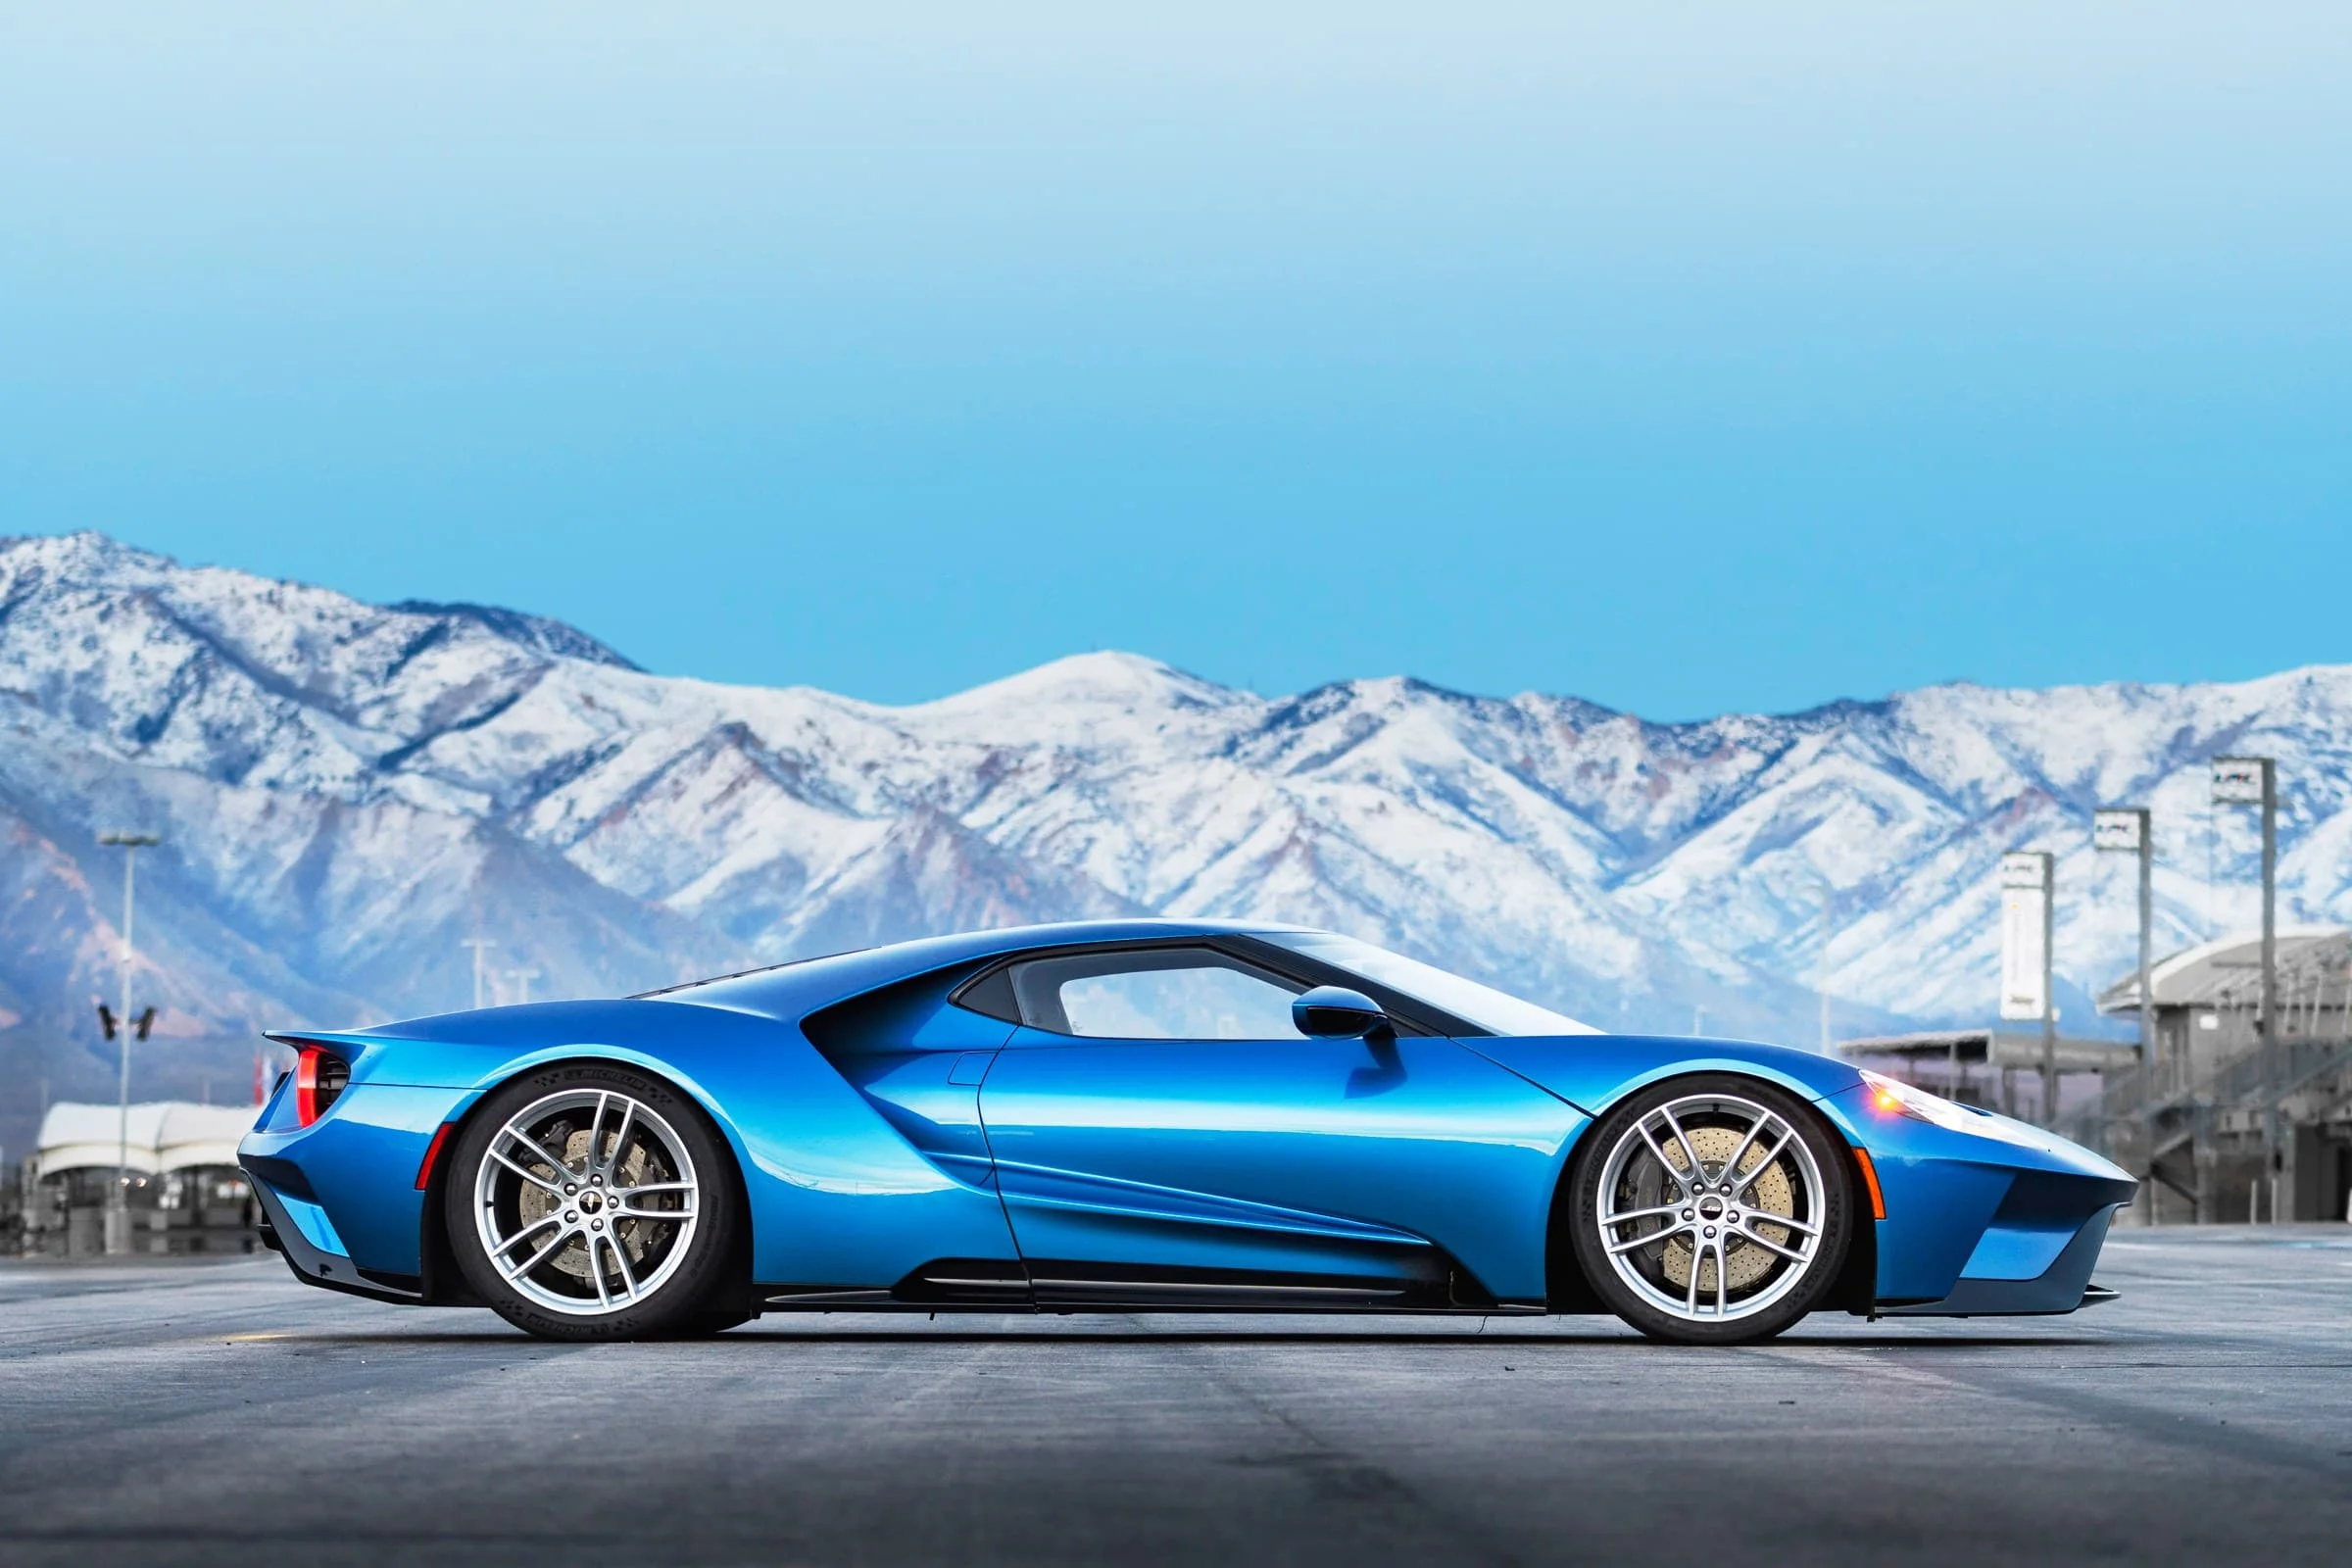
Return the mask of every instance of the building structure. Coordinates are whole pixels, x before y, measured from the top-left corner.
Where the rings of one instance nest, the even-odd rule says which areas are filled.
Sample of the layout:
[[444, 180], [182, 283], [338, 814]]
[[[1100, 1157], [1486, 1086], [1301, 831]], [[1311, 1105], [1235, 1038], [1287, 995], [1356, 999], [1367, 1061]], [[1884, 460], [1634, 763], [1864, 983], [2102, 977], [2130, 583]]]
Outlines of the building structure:
[[126, 1182], [132, 1253], [151, 1255], [252, 1250], [258, 1238], [252, 1194], [236, 1162], [235, 1150], [256, 1114], [251, 1106], [214, 1106], [181, 1102], [137, 1102], [128, 1107], [126, 1150], [122, 1140], [123, 1122], [118, 1105], [62, 1102], [50, 1105], [21, 1175], [24, 1251], [53, 1255], [97, 1255], [104, 1248], [104, 1213], [120, 1178]]
[[[2065, 1129], [2146, 1179], [2145, 1200], [2155, 1220], [2344, 1219], [2352, 1216], [2352, 930], [2326, 926], [2280, 927], [2276, 940], [2278, 1016], [2274, 1030], [2261, 1017], [2262, 965], [2260, 936], [2241, 933], [2176, 953], [2150, 968], [2150, 1060], [2114, 1080], [2096, 1103], [2085, 1107]], [[2108, 987], [2097, 1000], [2102, 1013], [2137, 1015], [2143, 1006], [2135, 972]]]
[[23, 1252], [24, 1242], [24, 1200], [25, 1189], [22, 1162], [0, 1164], [0, 1256], [13, 1256]]

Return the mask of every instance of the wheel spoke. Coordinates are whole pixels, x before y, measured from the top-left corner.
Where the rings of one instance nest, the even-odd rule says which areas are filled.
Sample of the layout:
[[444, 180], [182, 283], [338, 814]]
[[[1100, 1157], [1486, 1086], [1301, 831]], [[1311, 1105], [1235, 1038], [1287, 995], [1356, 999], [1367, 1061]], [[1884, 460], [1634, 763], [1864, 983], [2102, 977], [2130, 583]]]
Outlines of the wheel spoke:
[[564, 1223], [559, 1215], [552, 1212], [507, 1236], [497, 1247], [496, 1250], [501, 1254], [511, 1251], [520, 1242], [551, 1226], [557, 1226]]
[[[1772, 1118], [1769, 1112], [1762, 1112], [1752, 1123], [1723, 1168], [1736, 1182], [1740, 1176], [1740, 1160], [1754, 1144], [1757, 1134], [1763, 1130]], [[1770, 1161], [1758, 1162], [1757, 1170], [1763, 1169]]]
[[502, 1136], [511, 1138], [521, 1146], [527, 1153], [545, 1163], [558, 1172], [565, 1179], [573, 1179], [579, 1174], [572, 1171], [565, 1159], [554, 1152], [511, 1122], [502, 1132]]
[[[691, 1182], [662, 1182], [611, 1190], [614, 1217], [647, 1220], [678, 1220], [695, 1214], [698, 1196], [696, 1184]], [[675, 1194], [679, 1200], [679, 1207], [667, 1209], [638, 1206], [632, 1200], [643, 1194]]]
[[600, 1167], [603, 1147], [601, 1133], [610, 1096], [600, 1091], [589, 1128], [583, 1160], [584, 1172], [596, 1172]]
[[1707, 1179], [1695, 1145], [1674, 1114], [1672, 1104], [1661, 1107], [1664, 1118], [1675, 1134], [1690, 1163], [1690, 1180], [1692, 1185], [1704, 1185]]
[[493, 1259], [501, 1274], [510, 1283], [530, 1273], [564, 1248], [571, 1238], [570, 1231], [561, 1231], [551, 1242], [519, 1266], [510, 1267], [502, 1260]]
[[1666, 1229], [1630, 1239], [1604, 1243], [1607, 1253], [1611, 1255], [1618, 1255], [1650, 1244], [1663, 1241], [1690, 1231], [1691, 1227], [1687, 1224], [1679, 1224]]
[[1742, 1226], [1735, 1229], [1734, 1233], [1742, 1240], [1792, 1261], [1805, 1261], [1811, 1254], [1772, 1241]]
[[634, 1300], [638, 1293], [637, 1281], [628, 1263], [626, 1250], [617, 1234], [607, 1238], [607, 1243], [613, 1254], [614, 1260], [630, 1300]]
[[1697, 1177], [1695, 1171], [1688, 1175], [1678, 1174], [1673, 1163], [1644, 1124], [1637, 1123], [1636, 1129], [1649, 1149], [1670, 1181], [1674, 1181], [1687, 1195], [1690, 1192]]
[[1734, 1179], [1737, 1183], [1734, 1192], [1735, 1197], [1744, 1195], [1780, 1157], [1795, 1137], [1794, 1128], [1789, 1128], [1777, 1142], [1770, 1152], [1742, 1177], [1735, 1172]]
[[1674, 1214], [1687, 1205], [1684, 1201], [1614, 1213], [1601, 1218], [1598, 1223], [1605, 1229], [1640, 1219]]
[[1698, 1314], [1698, 1298], [1701, 1264], [1705, 1254], [1705, 1250], [1699, 1239], [1694, 1233], [1691, 1238], [1691, 1251], [1687, 1291], [1688, 1312], [1694, 1319]]
[[490, 1152], [492, 1158], [525, 1180], [560, 1198], [564, 1195], [561, 1182], [540, 1175], [514, 1160], [493, 1147]]
[[602, 1161], [601, 1168], [608, 1178], [612, 1177], [625, 1156], [627, 1141], [635, 1114], [636, 1106], [634, 1100], [624, 1100], [621, 1113], [612, 1146], [611, 1157]]
[[1818, 1236], [1820, 1228], [1805, 1221], [1773, 1213], [1767, 1210], [1752, 1209], [1747, 1212], [1747, 1221], [1751, 1223], [1782, 1226], [1808, 1236]]

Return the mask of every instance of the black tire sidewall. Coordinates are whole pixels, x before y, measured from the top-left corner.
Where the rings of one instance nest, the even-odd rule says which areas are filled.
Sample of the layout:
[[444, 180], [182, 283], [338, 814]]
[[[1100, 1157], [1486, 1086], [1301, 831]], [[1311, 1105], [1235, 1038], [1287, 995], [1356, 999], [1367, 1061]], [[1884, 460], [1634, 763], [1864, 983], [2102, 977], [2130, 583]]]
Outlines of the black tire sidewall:
[[[1631, 1327], [1655, 1340], [1693, 1345], [1738, 1345], [1772, 1339], [1807, 1315], [1832, 1291], [1843, 1268], [1854, 1226], [1853, 1158], [1845, 1143], [1808, 1102], [1769, 1081], [1725, 1073], [1708, 1073], [1669, 1080], [1641, 1089], [1605, 1113], [1587, 1135], [1571, 1184], [1572, 1245], [1581, 1272], [1598, 1298]], [[1808, 1274], [1793, 1290], [1755, 1315], [1723, 1323], [1695, 1323], [1661, 1311], [1621, 1281], [1602, 1248], [1598, 1226], [1599, 1183], [1608, 1153], [1636, 1121], [1669, 1101], [1707, 1095], [1735, 1096], [1760, 1103], [1788, 1121], [1805, 1142], [1824, 1179], [1823, 1234]]]
[[[698, 1320], [708, 1321], [726, 1295], [726, 1275], [741, 1218], [730, 1150], [700, 1106], [662, 1080], [640, 1070], [604, 1062], [566, 1062], [533, 1070], [493, 1090], [468, 1117], [455, 1144], [443, 1194], [445, 1227], [451, 1250], [468, 1285], [504, 1319], [539, 1337], [572, 1341], [629, 1340], [671, 1334]], [[548, 1095], [588, 1088], [629, 1095], [660, 1114], [685, 1143], [699, 1181], [697, 1221], [687, 1254], [673, 1274], [643, 1302], [611, 1314], [586, 1317], [552, 1311], [511, 1287], [492, 1266], [476, 1229], [473, 1205], [476, 1179], [492, 1140], [512, 1116]]]

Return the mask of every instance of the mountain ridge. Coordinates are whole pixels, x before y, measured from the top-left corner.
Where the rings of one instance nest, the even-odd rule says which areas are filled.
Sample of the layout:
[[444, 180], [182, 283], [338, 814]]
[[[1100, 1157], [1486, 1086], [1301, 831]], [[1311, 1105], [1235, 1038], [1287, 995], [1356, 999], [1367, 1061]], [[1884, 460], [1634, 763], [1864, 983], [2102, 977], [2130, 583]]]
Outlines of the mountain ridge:
[[263, 1025], [338, 1025], [466, 1005], [472, 992], [467, 936], [496, 940], [498, 989], [541, 996], [624, 992], [818, 950], [961, 926], [1134, 911], [1277, 918], [1336, 926], [1498, 982], [1609, 1027], [1711, 1028], [1808, 1042], [1824, 976], [1845, 1032], [1983, 1017], [1993, 998], [1993, 865], [2010, 847], [2061, 852], [2060, 959], [2073, 1026], [2131, 948], [2129, 905], [2087, 844], [2092, 806], [2146, 803], [2158, 808], [2160, 949], [2245, 921], [2249, 831], [2203, 802], [2206, 756], [2261, 748], [2281, 756], [2284, 915], [2352, 917], [2352, 666], [2317, 666], [2231, 684], [2107, 683], [2031, 691], [1956, 682], [1784, 713], [1656, 723], [1575, 697], [1464, 695], [1407, 675], [1361, 678], [1266, 698], [1126, 653], [1081, 654], [926, 703], [890, 708], [804, 687], [741, 687], [647, 672], [582, 630], [520, 611], [415, 600], [392, 606], [162, 557], [90, 533], [0, 539], [0, 878], [21, 895], [0, 917], [0, 1081], [89, 1087], [109, 1064], [87, 1000], [113, 990], [120, 861], [93, 842], [110, 825], [161, 831], [140, 865], [141, 991], [165, 1007], [165, 1040], [144, 1060], [165, 1083], [227, 1070]]

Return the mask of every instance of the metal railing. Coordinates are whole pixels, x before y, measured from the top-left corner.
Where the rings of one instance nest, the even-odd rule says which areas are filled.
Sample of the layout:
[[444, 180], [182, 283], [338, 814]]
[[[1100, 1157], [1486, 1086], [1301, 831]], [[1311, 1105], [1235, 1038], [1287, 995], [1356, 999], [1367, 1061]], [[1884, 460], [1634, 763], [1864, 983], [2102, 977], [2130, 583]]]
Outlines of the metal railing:
[[2272, 1108], [2329, 1074], [2352, 1068], [2352, 1039], [2284, 1041], [2275, 1046], [2258, 1045], [2223, 1063], [2203, 1078], [2176, 1092], [2150, 1094], [2151, 1064], [2142, 1062], [2119, 1075], [2103, 1090], [2099, 1100], [2061, 1120], [2062, 1134], [2105, 1152], [2110, 1129], [2117, 1124], [2146, 1120], [2171, 1111], [2200, 1106], [2214, 1110]]

